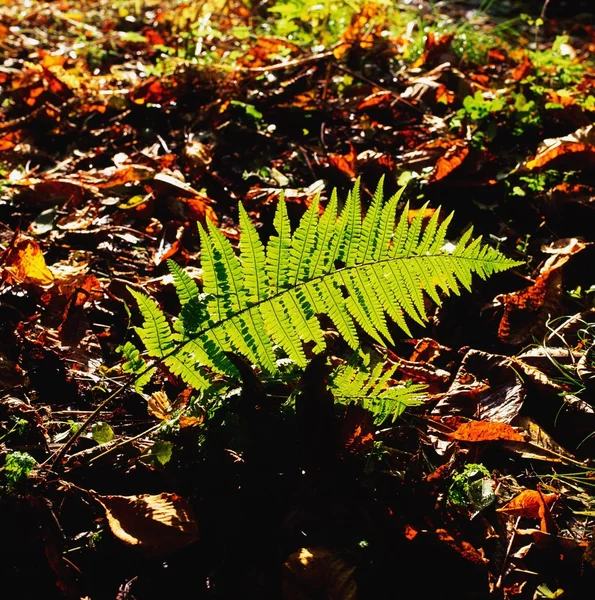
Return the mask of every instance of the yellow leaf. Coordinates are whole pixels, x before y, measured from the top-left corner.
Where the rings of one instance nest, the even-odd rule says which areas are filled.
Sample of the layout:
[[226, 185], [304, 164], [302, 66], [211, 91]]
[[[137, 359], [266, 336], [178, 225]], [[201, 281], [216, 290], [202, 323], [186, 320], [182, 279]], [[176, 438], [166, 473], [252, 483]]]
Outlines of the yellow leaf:
[[51, 285], [54, 281], [54, 276], [47, 266], [42, 252], [38, 243], [32, 239], [21, 237], [16, 242], [10, 250], [6, 262], [7, 270], [15, 281], [22, 283], [27, 283], [41, 285]]

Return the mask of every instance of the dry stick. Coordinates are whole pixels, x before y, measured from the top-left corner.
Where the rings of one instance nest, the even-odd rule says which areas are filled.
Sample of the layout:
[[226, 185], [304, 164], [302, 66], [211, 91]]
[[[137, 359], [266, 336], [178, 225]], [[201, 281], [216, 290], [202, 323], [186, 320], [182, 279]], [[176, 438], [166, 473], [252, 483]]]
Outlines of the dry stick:
[[68, 440], [60, 450], [58, 451], [53, 460], [51, 458], [44, 462], [42, 466], [44, 466], [51, 460], [51, 464], [48, 470], [48, 473], [56, 470], [56, 466], [60, 463], [68, 451], [100, 413], [108, 403], [116, 397], [128, 387], [136, 379], [137, 375], [132, 375], [114, 392], [101, 402], [93, 412], [89, 416], [80, 427]]
[[[151, 434], [159, 429], [162, 425], [162, 423], [159, 423], [137, 435], [130, 438], [124, 440], [110, 447], [100, 454], [94, 456], [84, 464], [89, 465], [98, 460], [104, 457], [114, 451], [126, 445], [144, 437]], [[71, 471], [74, 467], [66, 470], [66, 472]]]
[[503, 561], [500, 573], [495, 587], [498, 589], [501, 587], [503, 580], [508, 560], [517, 531], [518, 525], [520, 521], [521, 517], [519, 516], [516, 520], [514, 527]]

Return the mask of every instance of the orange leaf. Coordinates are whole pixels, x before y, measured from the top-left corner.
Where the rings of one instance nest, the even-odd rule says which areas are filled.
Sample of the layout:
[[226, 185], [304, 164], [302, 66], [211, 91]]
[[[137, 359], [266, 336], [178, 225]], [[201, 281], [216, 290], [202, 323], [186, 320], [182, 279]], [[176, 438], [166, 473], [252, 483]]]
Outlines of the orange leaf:
[[520, 81], [525, 78], [534, 70], [534, 66], [532, 62], [529, 57], [525, 54], [523, 54], [521, 62], [512, 72], [512, 76], [515, 81]]
[[524, 437], [518, 433], [515, 429], [506, 423], [485, 421], [471, 421], [458, 427], [456, 431], [451, 434], [451, 438], [457, 441], [472, 442], [480, 442], [501, 440], [512, 441], [525, 441]]
[[330, 164], [347, 175], [351, 178], [355, 178], [356, 174], [355, 171], [356, 153], [353, 145], [350, 145], [350, 150], [346, 155], [334, 154], [329, 154]]
[[558, 498], [558, 494], [544, 494], [535, 490], [525, 490], [511, 500], [505, 506], [496, 510], [514, 516], [528, 518], [541, 519], [540, 527], [542, 532], [547, 532], [548, 528], [548, 522], [551, 522], [551, 516], [549, 512], [550, 505]]
[[433, 171], [430, 176], [429, 181], [434, 182], [444, 179], [447, 176], [460, 166], [469, 153], [469, 147], [463, 142], [459, 140], [447, 151], [445, 155], [439, 158]]
[[576, 131], [569, 135], [558, 138], [545, 139], [538, 148], [535, 158], [526, 163], [526, 168], [531, 170], [542, 168], [546, 166], [551, 169], [565, 170], [575, 170], [595, 166], [595, 126], [590, 125]]
[[389, 91], [380, 91], [372, 94], [363, 99], [358, 106], [358, 110], [362, 110], [371, 107], [376, 106], [383, 103], [388, 104], [394, 96], [393, 92]]
[[7, 269], [13, 279], [20, 283], [28, 283], [42, 285], [48, 285], [54, 283], [54, 276], [47, 266], [42, 252], [39, 245], [35, 240], [21, 237], [13, 246], [10, 250], [6, 261]]

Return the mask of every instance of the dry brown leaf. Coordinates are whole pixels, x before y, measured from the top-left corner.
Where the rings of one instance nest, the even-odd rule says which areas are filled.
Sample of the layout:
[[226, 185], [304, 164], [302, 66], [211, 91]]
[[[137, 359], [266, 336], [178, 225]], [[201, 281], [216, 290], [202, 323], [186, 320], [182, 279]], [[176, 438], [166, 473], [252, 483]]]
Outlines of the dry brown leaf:
[[474, 443], [481, 442], [502, 440], [515, 441], [524, 441], [524, 437], [518, 433], [515, 429], [506, 423], [485, 421], [471, 421], [460, 426], [451, 435], [453, 440]]
[[484, 352], [472, 349], [466, 354], [448, 391], [439, 401], [431, 413], [435, 415], [463, 415], [473, 419], [509, 423], [519, 414], [525, 399], [525, 388], [515, 369], [515, 364], [506, 356]]
[[573, 238], [565, 240], [560, 240], [554, 245], [543, 250], [551, 255], [541, 269], [533, 285], [513, 293], [500, 295], [495, 298], [494, 306], [504, 306], [504, 309], [498, 331], [499, 338], [506, 343], [519, 344], [541, 335], [548, 319], [556, 316], [560, 309], [560, 302], [563, 292], [563, 274], [561, 268], [574, 255], [582, 251], [588, 244]]
[[426, 37], [425, 47], [422, 54], [413, 64], [410, 68], [415, 69], [424, 66], [434, 66], [445, 63], [451, 63], [455, 62], [456, 58], [451, 47], [451, 43], [454, 37], [454, 33], [449, 33], [439, 34], [429, 31]]
[[161, 555], [176, 551], [198, 539], [198, 527], [191, 507], [185, 499], [175, 494], [163, 493], [156, 495], [147, 494], [135, 496], [101, 495], [93, 493], [93, 497], [104, 507], [110, 528], [115, 536], [127, 544], [136, 546], [153, 555]]
[[518, 495], [497, 511], [513, 516], [528, 518], [540, 519], [540, 527], [542, 532], [547, 532], [552, 529], [551, 520], [549, 509], [553, 502], [558, 498], [558, 494], [544, 494], [539, 491], [533, 490], [525, 490]]
[[28, 283], [40, 285], [51, 285], [54, 281], [54, 276], [47, 266], [43, 254], [39, 245], [35, 240], [20, 236], [10, 250], [6, 259], [6, 269], [12, 278], [19, 283]]
[[530, 170], [544, 168], [562, 170], [576, 170], [595, 166], [595, 125], [590, 125], [580, 129], [569, 135], [558, 138], [545, 139], [538, 148], [535, 158], [526, 163], [526, 168]]
[[166, 393], [162, 391], [157, 391], [152, 394], [148, 400], [147, 408], [149, 413], [161, 420], [167, 420], [171, 417], [172, 405], [168, 398]]
[[465, 142], [460, 140], [456, 140], [448, 151], [443, 156], [439, 158], [434, 169], [430, 175], [429, 180], [431, 182], [436, 182], [445, 178], [461, 165], [470, 152], [469, 148]]
[[179, 418], [179, 424], [182, 429], [198, 426], [204, 422], [205, 418], [204, 416], [197, 417], [195, 416], [183, 416]]
[[567, 464], [583, 465], [578, 461], [570, 453], [559, 444], [536, 423], [528, 417], [523, 416], [515, 418], [515, 425], [520, 426], [528, 437], [522, 442], [507, 441], [503, 444], [505, 448], [516, 453], [523, 458], [530, 460], [541, 460], [549, 462], [555, 462]]
[[329, 155], [329, 160], [330, 164], [345, 174], [351, 179], [355, 178], [356, 174], [356, 162], [357, 156], [353, 145], [350, 145], [350, 149], [348, 153], [344, 155], [334, 153]]

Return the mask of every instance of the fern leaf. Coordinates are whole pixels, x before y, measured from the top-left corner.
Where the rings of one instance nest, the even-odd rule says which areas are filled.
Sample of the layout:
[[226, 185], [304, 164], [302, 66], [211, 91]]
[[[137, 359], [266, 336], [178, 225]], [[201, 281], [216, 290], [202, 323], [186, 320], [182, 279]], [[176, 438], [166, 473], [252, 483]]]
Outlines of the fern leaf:
[[253, 303], [266, 298], [267, 286], [266, 270], [262, 268], [266, 260], [265, 249], [256, 229], [250, 220], [246, 211], [241, 203], [239, 205], [240, 225], [242, 233], [240, 244], [241, 260], [248, 297], [248, 301]]
[[333, 241], [336, 236], [336, 217], [338, 200], [336, 190], [333, 190], [330, 200], [323, 214], [318, 223], [316, 242], [316, 247], [313, 253], [312, 261], [311, 276], [316, 277], [326, 272], [327, 267], [331, 264], [331, 251], [334, 246]]
[[163, 312], [155, 301], [144, 294], [129, 288], [128, 289], [137, 302], [140, 312], [144, 319], [143, 327], [137, 327], [136, 330], [145, 345], [150, 356], [161, 358], [165, 357], [174, 347], [174, 341], [171, 329]]
[[407, 385], [396, 385], [391, 379], [397, 366], [378, 363], [371, 371], [366, 370], [365, 366], [353, 363], [340, 365], [332, 374], [329, 388], [336, 400], [342, 403], [357, 403], [372, 413], [375, 425], [382, 425], [389, 417], [393, 422], [407, 407], [420, 405], [427, 386], [421, 384]]
[[191, 300], [199, 297], [199, 290], [195, 281], [176, 263], [170, 259], [167, 262], [168, 267], [173, 278], [174, 286], [180, 302], [182, 306]]
[[291, 229], [284, 196], [282, 194], [278, 204], [274, 220], [274, 225], [277, 232], [277, 236], [271, 236], [268, 246], [266, 258], [267, 260], [266, 268], [268, 273], [270, 285], [270, 291], [274, 294], [286, 287], [288, 280], [288, 256], [291, 243]]
[[357, 253], [357, 263], [367, 262], [373, 259], [375, 246], [378, 242], [378, 230], [380, 226], [384, 199], [384, 176], [382, 176], [378, 183], [372, 202], [363, 221], [360, 241]]
[[393, 235], [396, 211], [400, 199], [405, 188], [404, 186], [395, 194], [390, 198], [382, 208], [381, 221], [378, 235], [378, 239], [374, 249], [373, 260], [385, 259], [388, 255], [391, 239]]
[[139, 349], [128, 341], [123, 346], [119, 346], [115, 351], [122, 353], [126, 360], [121, 369], [125, 372], [137, 375], [135, 382], [135, 388], [138, 393], [142, 394], [144, 388], [149, 382], [156, 368], [149, 368], [149, 366], [143, 358], [141, 358]]
[[[422, 324], [427, 319], [425, 305], [428, 300], [441, 304], [441, 294], [460, 293], [460, 287], [470, 288], [473, 276], [484, 278], [519, 264], [506, 258], [497, 250], [484, 245], [467, 230], [451, 254], [444, 249], [450, 215], [440, 223], [439, 211], [435, 212], [424, 228], [425, 206], [410, 220], [408, 205], [395, 223], [395, 215], [401, 192], [384, 201], [382, 181], [378, 186], [368, 213], [362, 217], [358, 181], [337, 218], [338, 196], [333, 192], [325, 212], [319, 218], [317, 198], [304, 214], [293, 235], [284, 199], [280, 200], [274, 219], [275, 233], [265, 247], [243, 207], [239, 207], [241, 230], [238, 256], [229, 240], [211, 223], [199, 229], [201, 241], [202, 291], [178, 266], [169, 265], [182, 307], [174, 333], [155, 301], [134, 291], [144, 322], [143, 327], [137, 329], [150, 355], [163, 361], [173, 372], [198, 389], [204, 389], [209, 383], [208, 370], [234, 377], [238, 372], [224, 353], [237, 352], [262, 369], [274, 373], [277, 367], [277, 352], [282, 351], [300, 367], [306, 364], [306, 345], [315, 353], [323, 351], [326, 343], [319, 317], [328, 317], [342, 339], [363, 358], [358, 328], [379, 342], [392, 341], [387, 316], [409, 335], [409, 319]], [[412, 392], [388, 387], [387, 370], [376, 367], [368, 377], [344, 375], [345, 391], [360, 393], [381, 417], [397, 414]]]
[[338, 259], [343, 261], [348, 266], [353, 266], [357, 260], [357, 250], [361, 237], [362, 224], [361, 215], [360, 184], [360, 180], [358, 179], [353, 189], [348, 196], [347, 201], [342, 211], [346, 216], [345, 226], [342, 232], [342, 239], [339, 252]]
[[318, 194], [305, 213], [292, 237], [292, 243], [289, 255], [288, 278], [290, 285], [294, 285], [298, 282], [308, 278], [310, 272], [312, 257], [312, 250], [316, 245], [319, 198]]

